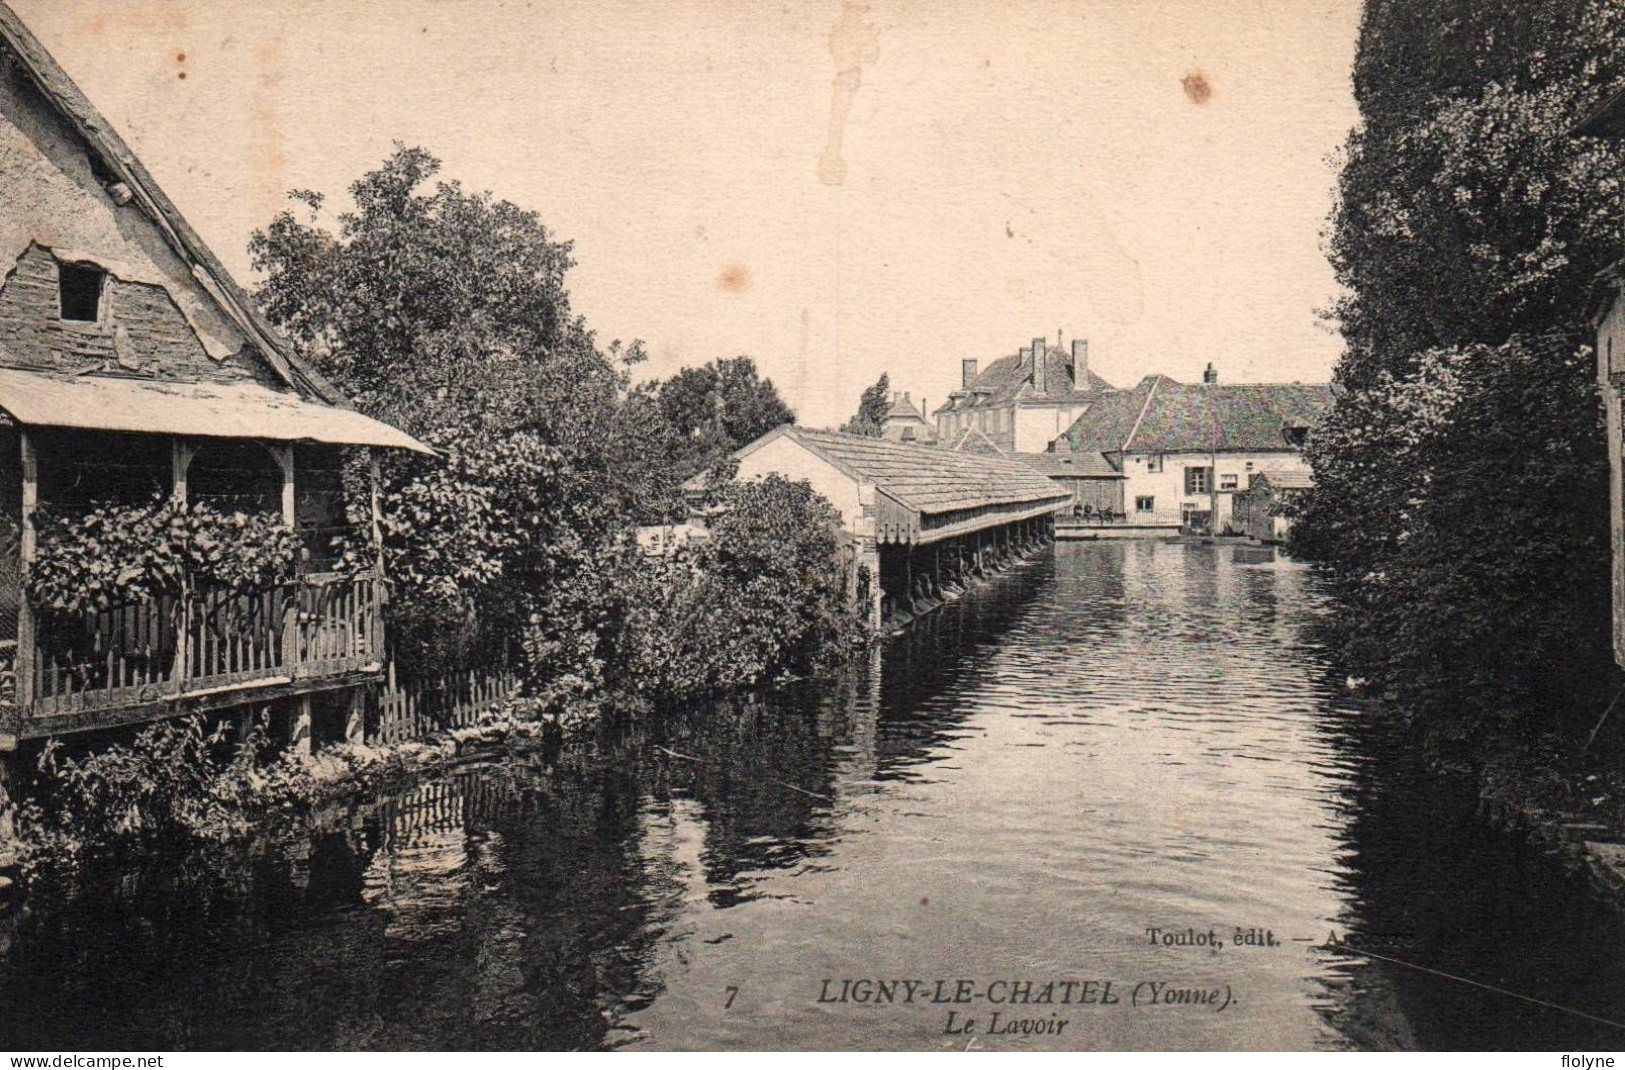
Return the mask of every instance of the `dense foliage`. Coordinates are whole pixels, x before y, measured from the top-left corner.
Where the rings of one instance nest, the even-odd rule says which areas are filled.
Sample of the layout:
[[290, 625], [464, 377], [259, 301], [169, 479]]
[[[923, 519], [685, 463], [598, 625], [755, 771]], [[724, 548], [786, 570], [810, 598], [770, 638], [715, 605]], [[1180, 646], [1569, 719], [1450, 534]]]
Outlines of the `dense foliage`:
[[238, 590], [264, 589], [292, 578], [299, 551], [298, 536], [275, 515], [221, 510], [206, 503], [182, 504], [167, 495], [142, 504], [96, 503], [84, 511], [62, 512], [43, 507], [36, 515], [39, 554], [28, 573], [28, 596], [37, 609], [64, 615], [104, 609], [117, 605], [144, 602], [181, 592], [184, 582], [208, 582]]
[[871, 437], [881, 437], [887, 412], [890, 387], [889, 374], [883, 373], [877, 382], [863, 391], [860, 398], [857, 412], [840, 428], [843, 432]]
[[1625, 8], [1598, 0], [1449, 0], [1422, 8], [1395, 0], [1368, 0], [1354, 79], [1362, 122], [1347, 140], [1328, 245], [1346, 294], [1334, 310], [1347, 346], [1336, 373], [1337, 403], [1308, 446], [1317, 481], [1293, 534], [1298, 548], [1326, 562], [1354, 611], [1340, 617], [1357, 670], [1404, 700], [1438, 733], [1464, 738], [1505, 727], [1505, 719], [1594, 703], [1586, 687], [1608, 679], [1606, 459], [1586, 323], [1593, 276], [1625, 247], [1625, 162], [1611, 145], [1568, 135], [1571, 125], [1620, 80]]
[[[659, 449], [666, 461], [664, 468], [676, 485], [719, 464], [740, 448], [781, 425], [795, 422], [795, 415], [779, 395], [771, 379], [762, 378], [751, 357], [741, 356], [682, 369], [668, 379], [645, 382], [628, 401], [633, 404], [642, 403], [640, 426], [645, 444]], [[674, 485], [660, 520], [681, 516], [682, 508]]]
[[384, 552], [398, 595], [391, 608], [392, 632], [403, 656], [423, 666], [462, 664], [473, 650], [495, 658], [514, 653], [526, 621], [547, 610], [553, 592], [617, 537], [622, 517], [639, 494], [642, 453], [619, 409], [629, 366], [642, 358], [639, 346], [599, 348], [583, 320], [572, 311], [564, 278], [572, 263], [570, 243], [556, 240], [533, 212], [436, 178], [440, 162], [421, 150], [398, 147], [393, 157], [350, 187], [355, 207], [324, 226], [321, 194], [297, 193], [309, 216], [285, 212], [254, 237], [250, 251], [266, 278], [259, 294], [268, 315], [362, 410], [411, 431], [443, 452], [443, 459], [393, 453], [384, 467]]
[[[760, 507], [795, 530], [795, 536], [760, 553], [783, 564], [747, 575], [718, 560], [702, 568], [704, 580], [638, 554], [630, 527], [682, 518], [681, 482], [708, 469], [720, 478], [731, 451], [795, 417], [749, 356], [720, 360], [636, 387], [629, 380], [642, 346], [599, 348], [583, 320], [571, 311], [565, 277], [572, 263], [569, 243], [556, 240], [534, 213], [434, 178], [440, 163], [422, 150], [398, 148], [393, 157], [350, 189], [356, 208], [324, 226], [320, 194], [297, 193], [309, 217], [284, 212], [252, 241], [255, 264], [267, 277], [260, 293], [269, 317], [364, 411], [404, 427], [440, 450], [440, 458], [395, 457], [386, 465], [382, 523], [386, 564], [395, 586], [390, 629], [403, 661], [417, 668], [453, 667], [498, 656], [518, 660], [531, 693], [550, 709], [602, 699], [636, 682], [657, 699], [761, 680], [802, 667], [824, 630], [799, 597], [834, 603], [838, 595], [807, 562], [805, 539], [833, 539], [832, 516], [807, 501], [744, 497], [724, 525], [745, 523], [739, 514]], [[682, 627], [680, 665], [650, 668], [653, 638], [633, 639], [633, 617], [653, 627]], [[699, 594], [708, 599], [703, 628], [672, 618], [639, 618], [644, 608]], [[800, 595], [783, 588], [792, 575], [810, 584]], [[751, 617], [738, 604], [760, 598]]]
[[266, 787], [295, 773], [289, 762], [269, 769], [257, 768], [256, 749], [264, 738], [264, 726], [256, 724], [243, 746], [230, 746], [225, 724], [210, 728], [201, 716], [158, 723], [143, 729], [129, 745], [112, 743], [72, 757], [53, 741], [37, 762], [44, 789], [25, 801], [17, 818], [26, 863], [71, 871], [83, 861], [125, 842], [177, 837], [223, 837], [247, 828], [250, 797], [266, 798]]
[[711, 536], [691, 562], [667, 560], [647, 565], [625, 602], [618, 641], [623, 648], [622, 686], [631, 692], [676, 701], [809, 673], [839, 658], [865, 635], [858, 615], [852, 612], [846, 557], [838, 540], [835, 509], [806, 484], [772, 476], [761, 481], [724, 483], [716, 493], [717, 515], [711, 526]]

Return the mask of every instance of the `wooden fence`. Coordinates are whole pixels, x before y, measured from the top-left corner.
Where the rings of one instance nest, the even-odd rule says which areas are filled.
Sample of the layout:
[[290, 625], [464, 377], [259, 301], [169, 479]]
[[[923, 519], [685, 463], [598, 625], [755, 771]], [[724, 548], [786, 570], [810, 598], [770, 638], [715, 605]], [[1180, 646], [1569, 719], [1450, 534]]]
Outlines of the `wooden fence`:
[[306, 679], [362, 670], [383, 660], [380, 582], [375, 576], [320, 575], [256, 592], [238, 592], [222, 589], [194, 593], [185, 600], [170, 596], [93, 611], [44, 629], [32, 657], [33, 707], [26, 715], [43, 716], [148, 703], [193, 691], [234, 686], [277, 678]]
[[421, 738], [437, 731], [472, 726], [514, 692], [517, 677], [506, 668], [464, 670], [419, 680], [400, 680], [392, 659], [379, 696], [377, 738], [378, 743], [391, 744]]

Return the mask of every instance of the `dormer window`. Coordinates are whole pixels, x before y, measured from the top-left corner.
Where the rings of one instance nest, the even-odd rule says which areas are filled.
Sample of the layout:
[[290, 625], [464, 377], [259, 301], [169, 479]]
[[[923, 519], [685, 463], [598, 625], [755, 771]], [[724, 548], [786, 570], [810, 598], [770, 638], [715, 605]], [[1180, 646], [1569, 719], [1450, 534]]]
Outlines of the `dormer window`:
[[93, 266], [80, 264], [61, 264], [59, 268], [59, 302], [61, 319], [65, 321], [95, 323], [100, 321], [100, 308], [105, 272]]

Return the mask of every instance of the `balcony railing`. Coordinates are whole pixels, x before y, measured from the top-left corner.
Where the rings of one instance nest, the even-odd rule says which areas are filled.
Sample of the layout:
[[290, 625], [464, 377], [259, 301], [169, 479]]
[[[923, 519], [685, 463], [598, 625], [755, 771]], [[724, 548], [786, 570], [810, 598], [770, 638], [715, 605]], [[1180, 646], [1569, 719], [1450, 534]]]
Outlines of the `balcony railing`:
[[375, 574], [353, 576], [317, 575], [269, 589], [246, 593], [220, 589], [119, 606], [41, 627], [32, 661], [32, 704], [26, 715], [45, 716], [137, 705], [280, 681], [291, 682], [375, 668], [383, 658], [382, 583]]

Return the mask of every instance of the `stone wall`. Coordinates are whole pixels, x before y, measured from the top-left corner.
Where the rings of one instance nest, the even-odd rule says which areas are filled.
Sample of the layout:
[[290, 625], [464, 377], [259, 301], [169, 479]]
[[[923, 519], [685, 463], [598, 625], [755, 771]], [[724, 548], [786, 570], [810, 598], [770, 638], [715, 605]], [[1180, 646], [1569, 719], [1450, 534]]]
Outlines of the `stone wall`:
[[260, 362], [242, 353], [216, 360], [207, 353], [192, 326], [163, 286], [121, 279], [110, 273], [104, 281], [99, 322], [65, 321], [60, 316], [58, 296], [60, 260], [47, 249], [32, 243], [0, 282], [0, 364], [46, 371], [82, 372], [100, 369], [187, 381], [257, 379], [275, 385]]

